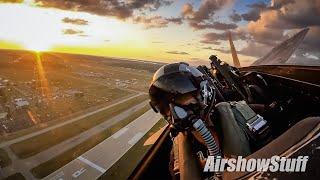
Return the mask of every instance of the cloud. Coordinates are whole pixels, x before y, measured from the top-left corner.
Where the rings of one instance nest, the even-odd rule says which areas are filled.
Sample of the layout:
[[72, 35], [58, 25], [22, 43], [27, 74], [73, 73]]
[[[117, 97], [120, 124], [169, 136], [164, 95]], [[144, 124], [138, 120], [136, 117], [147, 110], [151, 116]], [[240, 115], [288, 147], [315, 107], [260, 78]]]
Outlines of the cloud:
[[286, 5], [293, 3], [295, 3], [296, 0], [272, 0], [271, 3], [271, 7], [270, 5], [269, 9], [279, 9]]
[[277, 18], [276, 13], [275, 11], [271, 11], [273, 12], [263, 13], [262, 12], [261, 19], [256, 22], [251, 22], [247, 25], [247, 29], [248, 33], [252, 36], [255, 41], [262, 44], [274, 45], [278, 43], [279, 41], [284, 39], [284, 29], [282, 29], [268, 28], [268, 23], [273, 20], [270, 20], [276, 18]]
[[220, 9], [225, 5], [231, 1], [229, 0], [206, 0], [202, 1], [200, 6], [198, 10], [194, 10], [192, 5], [189, 3], [185, 4], [182, 9], [182, 14], [187, 18], [190, 20], [198, 22], [202, 22], [209, 19], [214, 15], [215, 11], [219, 10]]
[[201, 49], [208, 50], [217, 50], [215, 48], [209, 47], [204, 47]]
[[247, 5], [251, 10], [249, 12], [242, 14], [241, 15], [242, 19], [248, 21], [256, 21], [260, 19], [260, 13], [267, 8], [267, 5], [263, 2], [258, 2], [260, 3], [255, 3], [248, 5]]
[[62, 22], [76, 25], [88, 25], [88, 21], [83, 19], [75, 18], [74, 19], [72, 18], [66, 17], [62, 19]]
[[89, 37], [89, 35], [79, 33], [81, 34], [77, 35], [80, 37]]
[[182, 10], [182, 15], [185, 17], [191, 16], [194, 12], [193, 11], [193, 6], [189, 3], [187, 3], [183, 5]]
[[154, 41], [151, 43], [156, 44], [163, 44], [165, 42], [159, 41]]
[[267, 8], [267, 4], [266, 4], [263, 2], [257, 2], [259, 3], [255, 3], [247, 5], [247, 7], [254, 9], [262, 10]]
[[147, 9], [153, 11], [157, 10], [162, 6], [168, 6], [170, 5], [175, 1], [171, 0], [133, 0], [127, 1], [117, 0], [123, 3], [124, 2], [128, 2], [129, 6], [134, 9]]
[[238, 22], [242, 20], [242, 16], [238, 14], [234, 9], [233, 12], [230, 16], [229, 15], [230, 20], [234, 22]]
[[238, 54], [247, 55], [245, 56], [261, 57], [267, 54], [272, 48], [272, 46], [267, 45], [254, 42], [251, 41], [247, 44], [248, 45], [239, 51], [237, 51]]
[[304, 53], [298, 52], [296, 51], [294, 55], [289, 59], [290, 60], [285, 63], [289, 64], [293, 64], [306, 65], [310, 66], [311, 65], [319, 66], [320, 62], [319, 56], [312, 54], [308, 53]]
[[189, 55], [189, 53], [181, 51], [168, 51], [165, 53], [171, 54], [184, 55]]
[[242, 19], [248, 21], [258, 21], [256, 20], [260, 19], [260, 12], [255, 10], [253, 10], [247, 13], [241, 14]]
[[[319, 59], [315, 59], [320, 57], [320, 53], [319, 49], [320, 45], [320, 19], [314, 17], [320, 17], [320, 0], [301, 1], [293, 0], [272, 0], [270, 5], [263, 3], [255, 3], [247, 5], [249, 7], [249, 11], [240, 15], [234, 10], [229, 17], [233, 22], [237, 22], [241, 20], [249, 21], [247, 25], [233, 29], [231, 29], [234, 41], [241, 40], [245, 40], [248, 42], [246, 46], [238, 51], [238, 54], [255, 57], [262, 57], [274, 47], [278, 44], [305, 27], [309, 27], [310, 29], [305, 39], [299, 47], [294, 58], [293, 59], [309, 60], [308, 62], [320, 61]], [[227, 32], [220, 33], [214, 32], [203, 34], [200, 42], [206, 44], [213, 44], [218, 41], [219, 42], [228, 40]], [[195, 13], [193, 9], [187, 6], [184, 9], [185, 14]], [[213, 49], [222, 53], [229, 53], [229, 50], [221, 48], [217, 48]], [[191, 25], [202, 25], [206, 23], [193, 23], [190, 21]], [[207, 47], [203, 49], [211, 50], [214, 48]]]
[[[272, 20], [268, 22], [267, 27], [273, 28], [277, 28], [281, 29], [286, 28], [292, 29], [290, 28], [302, 28], [308, 26], [319, 26], [320, 24], [320, 18], [316, 18], [320, 16], [320, 0], [310, 0], [305, 2], [299, 1], [295, 1], [293, 4], [292, 2], [282, 6], [280, 9], [267, 11], [266, 14], [271, 14], [269, 13], [274, 12], [274, 17], [275, 15], [277, 19], [272, 19]], [[277, 2], [276, 0], [275, 3]]]
[[228, 23], [215, 22], [213, 25], [214, 30], [215, 29], [222, 30], [233, 29], [237, 28], [237, 25], [233, 23], [228, 24]]
[[261, 18], [256, 22], [250, 22], [248, 25], [248, 31], [253, 38], [260, 43], [265, 44], [273, 45], [280, 40], [288, 38], [284, 33], [285, 31], [292, 30], [300, 29], [306, 27], [310, 27], [310, 32], [307, 34], [305, 44], [313, 45], [319, 45], [320, 37], [319, 29], [320, 23], [320, 19], [315, 17], [320, 17], [320, 0], [301, 1], [277, 0], [273, 0], [272, 3], [274, 6], [269, 7], [269, 9], [265, 11], [260, 14]]
[[133, 21], [136, 23], [140, 23], [144, 24], [147, 29], [152, 28], [160, 28], [167, 27], [169, 23], [169, 21], [168, 21], [162, 17], [160, 16], [147, 17], [141, 16], [137, 16], [139, 17], [135, 17]]
[[93, 14], [104, 16], [112, 16], [116, 17], [120, 19], [125, 19], [132, 16], [135, 11], [146, 11], [144, 10], [152, 11], [156, 10], [162, 6], [166, 6], [170, 5], [173, 1], [165, 0], [132, 0], [128, 1], [118, 0], [80, 0], [76, 1], [54, 0], [34, 0], [38, 6], [45, 7], [56, 8], [64, 10], [68, 10], [86, 12]]
[[[310, 29], [307, 35], [299, 47], [296, 51], [292, 61], [299, 61], [296, 59], [301, 59], [301, 62], [309, 59], [308, 62], [320, 61], [314, 57], [320, 57], [320, 53], [319, 49], [320, 45], [320, 19], [316, 17], [320, 17], [320, 0], [299, 1], [297, 0], [272, 0], [271, 4], [267, 5], [263, 3], [254, 3], [247, 6], [251, 9], [247, 13], [241, 14], [241, 19], [248, 21], [248, 24], [243, 27], [235, 29], [231, 32], [235, 41], [239, 39], [248, 41], [247, 46], [240, 50], [238, 53], [244, 55], [256, 57], [261, 57], [278, 44], [288, 38], [302, 29], [302, 28], [309, 27]], [[217, 40], [226, 41], [227, 39], [226, 33], [207, 33], [202, 36], [201, 43], [212, 43]], [[231, 20], [236, 21], [240, 19], [234, 11], [230, 18]], [[227, 52], [223, 49], [215, 49], [221, 52]]]
[[[219, 41], [210, 41], [210, 44], [216, 45], [220, 45], [222, 43]], [[203, 49], [213, 49], [210, 47], [203, 47]]]
[[210, 50], [215, 50], [211, 47], [204, 47], [201, 49]]
[[236, 25], [234, 24], [226, 24], [218, 22], [214, 23], [212, 19], [216, 11], [220, 10], [223, 7], [233, 1], [231, 0], [204, 0], [203, 2], [202, 0], [198, 10], [195, 10], [191, 4], [189, 3], [184, 4], [182, 8], [182, 14], [183, 18], [187, 20], [190, 26], [197, 30], [202, 29], [211, 28], [230, 29], [234, 29]]
[[183, 23], [182, 18], [178, 17], [175, 18], [173, 17], [169, 18], [166, 18], [166, 20], [175, 24], [181, 25]]
[[[223, 41], [228, 40], [228, 32], [226, 31], [222, 33], [217, 33], [213, 32], [204, 34], [202, 37], [201, 43], [210, 44], [215, 44], [217, 41], [221, 40]], [[232, 32], [232, 36], [233, 40], [240, 40], [238, 39], [244, 40], [248, 39], [247, 34], [245, 32], [238, 30], [240, 31], [234, 31]]]
[[212, 50], [218, 51], [222, 53], [227, 54], [231, 53], [229, 49], [216, 48]]
[[262, 30], [273, 29], [277, 29], [282, 30], [286, 29], [303, 28], [309, 26], [320, 26], [320, 19], [315, 17], [320, 17], [320, 0], [299, 1], [285, 0], [273, 0], [272, 3], [274, 6], [269, 7], [264, 11], [260, 14], [261, 18], [259, 21], [250, 23], [251, 26], [259, 27]]
[[133, 19], [134, 24], [135, 23], [139, 23], [144, 24], [144, 25], [147, 29], [154, 28], [162, 28], [167, 27], [169, 23], [171, 23], [178, 24], [178, 25], [182, 24], [182, 19], [180, 18], [165, 18], [161, 16], [156, 16], [148, 17], [142, 16], [138, 16]]
[[[313, 56], [303, 56], [306, 54], [310, 54], [319, 58], [320, 58], [320, 53], [319, 49], [320, 45], [320, 26], [312, 26], [314, 27], [310, 27], [310, 29], [304, 40], [297, 51], [296, 50], [296, 55], [301, 58], [303, 59], [308, 58], [310, 59]], [[320, 63], [319, 59], [318, 62]]]
[[234, 29], [238, 27], [235, 23], [223, 23], [219, 22], [209, 23], [196, 23], [190, 22], [190, 26], [197, 30], [204, 29], [210, 29], [223, 30]]
[[65, 29], [61, 31], [64, 33], [62, 34], [70, 35], [79, 34], [83, 34], [83, 31], [79, 30], [69, 29]]
[[200, 42], [202, 43], [211, 44], [219, 40], [227, 40], [227, 34], [225, 33], [217, 33], [213, 32], [211, 33], [207, 33], [202, 36], [202, 40]]
[[219, 45], [222, 43], [220, 41], [212, 41], [212, 43], [210, 44]]

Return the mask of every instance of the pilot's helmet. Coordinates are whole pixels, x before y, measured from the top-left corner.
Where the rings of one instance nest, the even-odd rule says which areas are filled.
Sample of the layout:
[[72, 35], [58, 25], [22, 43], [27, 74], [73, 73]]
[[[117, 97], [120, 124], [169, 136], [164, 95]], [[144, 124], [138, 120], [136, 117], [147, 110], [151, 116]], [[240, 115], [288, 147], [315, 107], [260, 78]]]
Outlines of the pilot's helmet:
[[185, 118], [189, 111], [193, 111], [192, 113], [195, 115], [200, 115], [199, 113], [207, 107], [214, 97], [214, 89], [209, 85], [207, 77], [201, 72], [197, 68], [190, 66], [186, 63], [181, 62], [179, 63], [174, 63], [165, 65], [158, 69], [154, 75], [149, 89], [150, 103], [151, 106], [155, 112], [160, 112], [167, 120], [173, 117], [175, 120], [175, 117], [181, 119]]

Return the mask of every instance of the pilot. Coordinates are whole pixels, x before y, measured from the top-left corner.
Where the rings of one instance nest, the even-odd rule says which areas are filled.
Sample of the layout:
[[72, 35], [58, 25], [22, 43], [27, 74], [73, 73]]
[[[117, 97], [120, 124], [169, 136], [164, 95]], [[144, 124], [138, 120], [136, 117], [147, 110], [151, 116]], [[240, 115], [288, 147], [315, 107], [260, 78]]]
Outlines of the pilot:
[[[194, 119], [201, 119], [209, 130], [218, 146], [224, 157], [246, 156], [252, 153], [249, 144], [249, 137], [241, 125], [236, 119], [232, 109], [232, 104], [225, 102], [216, 103], [216, 91], [213, 85], [206, 75], [200, 72], [197, 68], [190, 66], [186, 63], [171, 63], [163, 66], [157, 70], [153, 77], [149, 90], [150, 104], [154, 111], [160, 113], [168, 121], [171, 126], [171, 134], [174, 136], [182, 131], [191, 131], [194, 136], [199, 142], [203, 142], [203, 140], [194, 129], [192, 125]], [[183, 118], [178, 117], [183, 115]], [[246, 124], [245, 122], [241, 124]]]

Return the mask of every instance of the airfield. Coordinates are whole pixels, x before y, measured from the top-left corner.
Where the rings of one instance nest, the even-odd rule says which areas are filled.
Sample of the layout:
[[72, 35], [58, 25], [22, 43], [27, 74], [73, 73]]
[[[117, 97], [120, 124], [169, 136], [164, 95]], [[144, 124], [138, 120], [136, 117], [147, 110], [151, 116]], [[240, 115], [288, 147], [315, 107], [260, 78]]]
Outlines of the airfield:
[[[0, 50], [0, 115], [0, 179], [69, 179], [73, 178], [80, 179], [95, 179], [103, 175], [101, 179], [118, 178], [126, 178], [143, 155], [153, 143], [146, 145], [145, 141], [164, 126], [165, 122], [159, 116], [149, 109], [147, 92], [153, 73], [164, 64], [143, 61], [81, 55], [46, 52], [40, 52], [5, 50]], [[135, 160], [130, 161], [132, 165], [124, 165], [122, 157], [129, 157], [133, 154]], [[123, 167], [127, 173], [121, 174], [115, 173]]]

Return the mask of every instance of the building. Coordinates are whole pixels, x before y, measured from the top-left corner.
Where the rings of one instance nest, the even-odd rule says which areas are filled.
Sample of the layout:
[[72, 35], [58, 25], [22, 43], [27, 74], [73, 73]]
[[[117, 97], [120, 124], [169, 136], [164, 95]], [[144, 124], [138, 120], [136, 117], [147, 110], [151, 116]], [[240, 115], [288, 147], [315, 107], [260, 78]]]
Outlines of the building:
[[7, 123], [8, 125], [8, 120], [7, 116], [8, 116], [6, 112], [2, 112], [1, 114], [0, 112], [0, 133], [7, 132], [9, 132], [9, 129]]
[[6, 112], [0, 112], [0, 122], [1, 124], [6, 121], [7, 121], [8, 117], [7, 119], [8, 116], [8, 113]]
[[10, 81], [7, 79], [3, 80], [2, 82], [5, 86], [9, 86], [10, 85]]
[[65, 92], [69, 95], [70, 95], [77, 98], [82, 97], [84, 96], [84, 92], [77, 90], [66, 90]]
[[14, 100], [14, 102], [16, 109], [27, 109], [29, 106], [30, 105], [28, 101], [21, 98], [18, 98]]

